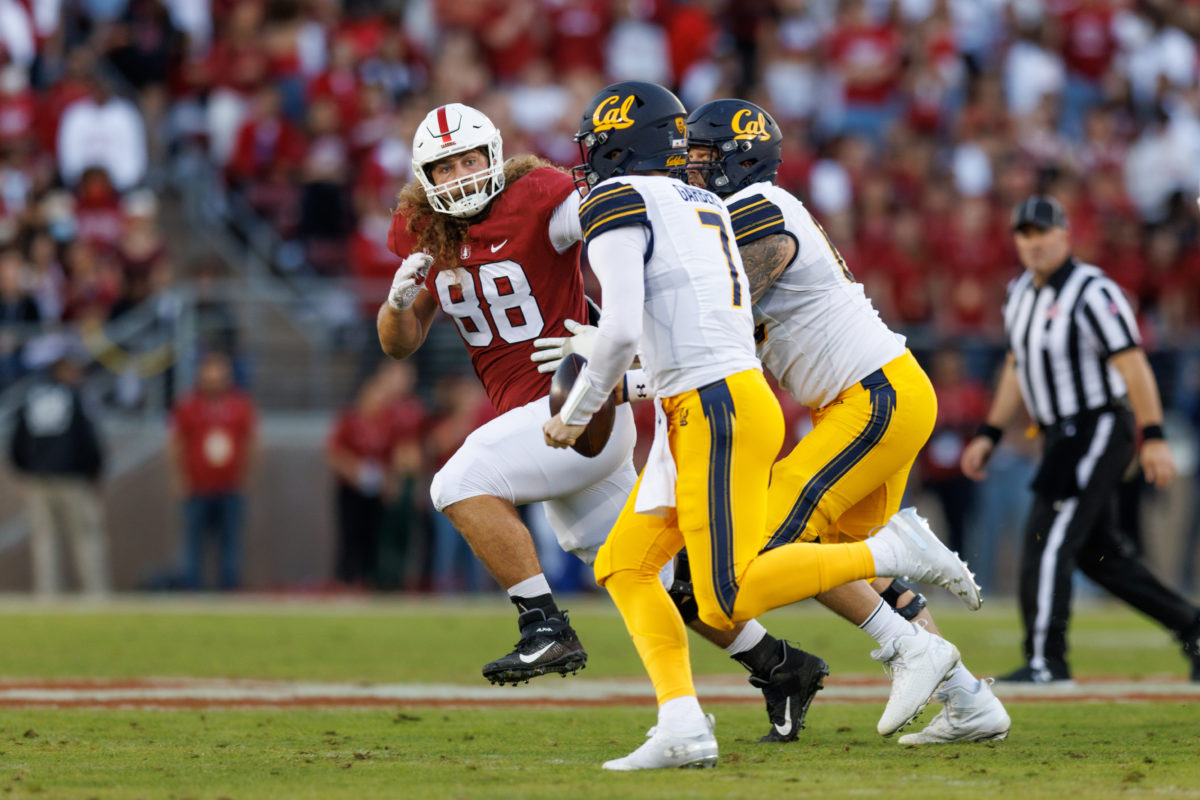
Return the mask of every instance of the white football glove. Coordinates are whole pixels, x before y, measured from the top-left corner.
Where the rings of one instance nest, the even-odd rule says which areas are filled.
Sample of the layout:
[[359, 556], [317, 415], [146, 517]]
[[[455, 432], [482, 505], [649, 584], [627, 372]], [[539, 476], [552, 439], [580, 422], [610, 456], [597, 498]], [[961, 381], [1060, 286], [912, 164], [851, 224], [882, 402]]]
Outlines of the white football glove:
[[535, 351], [531, 357], [532, 361], [539, 364], [537, 368], [539, 373], [551, 373], [556, 370], [567, 354], [576, 353], [590, 360], [594, 339], [598, 330], [597, 327], [580, 323], [567, 319], [563, 324], [573, 336], [542, 338], [534, 340]]
[[406, 257], [395, 273], [388, 297], [388, 304], [399, 312], [411, 307], [422, 288], [423, 282], [434, 259], [428, 254], [423, 252], [416, 252]]

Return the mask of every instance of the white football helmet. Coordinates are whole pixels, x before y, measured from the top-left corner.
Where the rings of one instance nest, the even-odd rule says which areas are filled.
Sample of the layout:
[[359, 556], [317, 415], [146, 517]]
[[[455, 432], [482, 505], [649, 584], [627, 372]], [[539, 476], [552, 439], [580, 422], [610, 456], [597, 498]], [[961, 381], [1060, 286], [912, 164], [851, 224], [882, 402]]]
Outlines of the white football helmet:
[[[505, 186], [504, 165], [501, 135], [489, 118], [477, 109], [458, 103], [452, 103], [435, 109], [428, 114], [417, 128], [413, 143], [413, 171], [423, 188], [434, 210], [457, 217], [470, 217], [480, 212]], [[481, 171], [441, 185], [433, 184], [428, 168], [441, 159], [485, 146], [489, 165]]]

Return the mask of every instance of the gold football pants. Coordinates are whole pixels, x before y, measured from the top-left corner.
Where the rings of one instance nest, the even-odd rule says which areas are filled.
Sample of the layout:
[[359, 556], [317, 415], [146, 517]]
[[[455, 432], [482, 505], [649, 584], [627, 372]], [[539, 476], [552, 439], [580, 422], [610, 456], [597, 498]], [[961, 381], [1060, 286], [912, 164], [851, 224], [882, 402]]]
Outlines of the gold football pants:
[[764, 550], [792, 542], [819, 540], [824, 543], [863, 540], [884, 524], [899, 510], [906, 483], [916, 456], [930, 436], [936, 419], [937, 399], [929, 378], [908, 350], [840, 395], [831, 403], [813, 413], [814, 428], [772, 470], [767, 520], [769, 535]]

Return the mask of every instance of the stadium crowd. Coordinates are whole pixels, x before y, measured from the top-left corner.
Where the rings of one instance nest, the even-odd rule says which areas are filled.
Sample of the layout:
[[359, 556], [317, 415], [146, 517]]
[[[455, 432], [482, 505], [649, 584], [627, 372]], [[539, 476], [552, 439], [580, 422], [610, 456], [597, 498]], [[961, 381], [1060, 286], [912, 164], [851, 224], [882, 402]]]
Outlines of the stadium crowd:
[[[1200, 221], [1194, 204], [1200, 165], [1200, 1], [1138, 0], [412, 0], [403, 3], [318, 0], [0, 0], [0, 389], [42, 363], [30, 339], [48, 323], [85, 324], [112, 320], [178, 278], [156, 215], [178, 154], [201, 151], [236, 194], [286, 242], [302, 246], [304, 268], [324, 277], [357, 279], [364, 315], [372, 316], [397, 264], [384, 241], [397, 191], [410, 178], [411, 132], [427, 110], [443, 102], [466, 102], [484, 111], [504, 133], [506, 154], [534, 153], [564, 167], [577, 163], [578, 110], [605, 83], [633, 78], [671, 85], [689, 107], [720, 96], [744, 96], [771, 110], [785, 132], [786, 151], [779, 183], [808, 202], [889, 325], [906, 334], [939, 383], [942, 417], [921, 469], [927, 485], [946, 500], [946, 518], [959, 537], [973, 509], [952, 507], [966, 493], [954, 453], [986, 411], [978, 395], [995, 363], [1003, 288], [1019, 272], [1008, 234], [1008, 215], [1015, 202], [1036, 190], [1053, 194], [1066, 206], [1078, 257], [1102, 266], [1130, 295], [1170, 406], [1200, 428], [1200, 366], [1189, 352], [1200, 330]], [[411, 402], [437, 402], [447, 426], [424, 425], [424, 455], [402, 469], [427, 476], [467, 419], [482, 419], [487, 401], [461, 401], [440, 383], [457, 377], [421, 370]], [[355, 436], [342, 419], [329, 447], [341, 485], [382, 492], [372, 470], [351, 470], [342, 457]], [[1021, 495], [1030, 453], [1014, 452], [1009, 491]], [[803, 412], [785, 407], [794, 436], [804, 431]], [[365, 388], [351, 415], [379, 401]], [[465, 585], [446, 568], [444, 587]]]

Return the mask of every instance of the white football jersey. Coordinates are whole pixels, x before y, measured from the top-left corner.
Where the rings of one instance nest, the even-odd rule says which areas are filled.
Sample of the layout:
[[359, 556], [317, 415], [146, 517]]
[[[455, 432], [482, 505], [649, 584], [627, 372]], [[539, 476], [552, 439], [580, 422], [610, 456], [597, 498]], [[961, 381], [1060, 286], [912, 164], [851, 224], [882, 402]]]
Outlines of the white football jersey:
[[726, 199], [739, 247], [778, 232], [792, 237], [798, 246], [795, 258], [753, 309], [755, 342], [762, 362], [800, 403], [816, 409], [828, 404], [846, 389], [905, 352], [904, 338], [888, 329], [826, 235], [801, 202], [784, 189], [762, 181], [740, 191]]
[[[650, 234], [644, 270], [643, 328], [639, 351], [654, 392], [661, 397], [674, 396], [745, 370], [762, 368], [754, 350], [751, 298], [726, 207], [716, 195], [664, 176], [623, 176], [602, 182], [592, 189], [580, 207], [580, 219], [585, 242], [610, 229], [636, 224], [645, 225]], [[604, 306], [620, 302], [620, 297], [603, 297]]]

